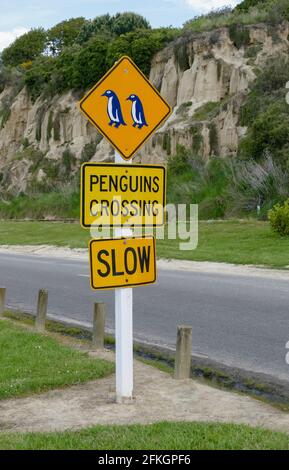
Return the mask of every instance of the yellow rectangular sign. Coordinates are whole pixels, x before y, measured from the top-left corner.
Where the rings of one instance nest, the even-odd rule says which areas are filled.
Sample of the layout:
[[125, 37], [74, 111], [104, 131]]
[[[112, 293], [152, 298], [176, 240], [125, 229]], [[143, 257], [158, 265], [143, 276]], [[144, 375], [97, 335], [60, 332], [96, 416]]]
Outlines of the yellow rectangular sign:
[[99, 239], [91, 240], [89, 249], [90, 257], [91, 286], [93, 290], [136, 286], [154, 283], [156, 280], [156, 259], [155, 240], [153, 236], [147, 236], [145, 237], [109, 239]]
[[128, 226], [141, 227], [152, 227], [164, 225], [164, 214], [166, 187], [165, 169], [163, 166], [149, 165], [97, 164], [99, 163], [86, 163], [82, 165], [81, 178], [81, 225], [85, 228], [89, 228], [93, 226], [112, 227]]

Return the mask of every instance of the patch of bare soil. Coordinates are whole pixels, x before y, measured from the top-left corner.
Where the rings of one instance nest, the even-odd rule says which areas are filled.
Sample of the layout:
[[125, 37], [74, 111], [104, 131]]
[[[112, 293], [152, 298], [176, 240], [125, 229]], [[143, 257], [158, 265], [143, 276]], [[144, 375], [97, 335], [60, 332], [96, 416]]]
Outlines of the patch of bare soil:
[[[113, 376], [61, 390], [50, 391], [46, 393], [25, 398], [4, 400], [0, 402], [0, 430], [25, 432], [74, 430], [98, 424], [128, 424], [141, 423], [146, 424], [161, 421], [212, 421], [238, 423], [246, 424], [289, 433], [289, 414], [246, 396], [231, 392], [220, 390], [192, 380], [176, 381], [168, 374], [136, 360], [134, 365], [135, 381], [134, 399], [131, 403], [119, 404], [115, 403], [115, 377]], [[97, 355], [112, 360], [114, 359], [111, 352], [97, 353]]]

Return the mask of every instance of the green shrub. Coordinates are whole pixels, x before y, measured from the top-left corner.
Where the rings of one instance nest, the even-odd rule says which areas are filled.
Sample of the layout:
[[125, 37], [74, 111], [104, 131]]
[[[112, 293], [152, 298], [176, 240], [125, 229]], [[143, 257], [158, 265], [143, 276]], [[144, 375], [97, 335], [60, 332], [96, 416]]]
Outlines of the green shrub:
[[61, 129], [60, 122], [60, 114], [58, 113], [55, 118], [53, 124], [53, 129], [54, 139], [55, 141], [59, 141], [60, 139], [60, 133]]
[[11, 112], [11, 111], [10, 107], [2, 107], [2, 109], [0, 111], [0, 131], [3, 128], [9, 119]]
[[176, 115], [181, 115], [185, 113], [192, 104], [192, 101], [187, 101], [189, 102], [185, 102], [181, 103], [176, 112]]
[[130, 12], [126, 12], [122, 13], [118, 13], [112, 17], [108, 14], [97, 16], [95, 19], [85, 22], [80, 31], [77, 40], [78, 44], [83, 44], [88, 41], [91, 37], [96, 35], [102, 33], [119, 36], [139, 29], [150, 29], [150, 24], [145, 18], [140, 15]]
[[142, 29], [125, 34], [118, 37], [111, 41], [108, 47], [106, 64], [107, 62], [107, 67], [111, 67], [122, 55], [127, 55], [131, 57], [144, 74], [148, 76], [151, 68], [151, 61], [155, 53], [161, 49], [170, 41], [176, 38], [179, 34], [179, 30], [171, 28], [160, 28], [153, 30], [148, 30]]
[[50, 57], [38, 57], [33, 63], [32, 67], [25, 72], [24, 81], [33, 102], [42, 94], [46, 93], [48, 91], [52, 91], [54, 95], [54, 93], [58, 91], [56, 88], [51, 88], [51, 84], [52, 78], [55, 68], [57, 64], [57, 59]]
[[187, 44], [186, 42], [180, 42], [182, 43], [177, 43], [174, 47], [174, 55], [177, 62], [181, 71], [184, 71], [190, 68], [189, 57], [188, 55]]
[[253, 159], [258, 161], [262, 160], [266, 152], [270, 152], [284, 167], [287, 166], [288, 158], [289, 124], [289, 107], [285, 100], [286, 90], [285, 86], [289, 76], [289, 61], [285, 58], [280, 56], [268, 60], [253, 83], [245, 104], [241, 109], [240, 124], [249, 128], [244, 139], [240, 142], [239, 149], [239, 155], [244, 159], [248, 160]]
[[253, 85], [253, 89], [260, 94], [272, 94], [277, 90], [285, 88], [285, 85], [288, 80], [289, 70], [289, 65], [288, 58], [282, 55], [277, 55], [268, 59], [262, 68], [261, 71]]
[[167, 155], [171, 155], [171, 141], [170, 134], [169, 132], [165, 132], [163, 136], [163, 141], [162, 146], [164, 151], [165, 150], [167, 153]]
[[168, 202], [175, 204], [181, 203], [184, 204], [199, 204], [199, 215], [201, 219], [215, 218], [224, 217], [227, 207], [227, 188], [232, 175], [230, 167], [226, 159], [214, 158], [206, 162], [200, 157], [192, 154], [192, 151], [186, 149], [182, 146], [178, 145], [176, 154], [168, 159]]
[[278, 204], [273, 207], [268, 213], [268, 217], [273, 231], [281, 235], [282, 236], [289, 236], [289, 200], [288, 198], [283, 205]]
[[285, 167], [288, 161], [289, 124], [289, 120], [288, 105], [284, 102], [278, 102], [269, 105], [266, 111], [258, 115], [250, 127], [246, 136], [240, 143], [239, 148], [239, 153], [242, 158], [248, 159], [252, 158], [257, 161], [262, 159], [267, 152], [269, 152]]
[[228, 24], [229, 21], [232, 14], [232, 9], [229, 7], [225, 7], [215, 10], [214, 10], [207, 14], [196, 16], [192, 19], [188, 21], [184, 24], [184, 28], [187, 29], [192, 30], [196, 32], [209, 31]]
[[208, 120], [213, 118], [217, 116], [220, 110], [221, 103], [219, 102], [207, 102], [196, 110], [193, 116], [194, 119], [201, 121]]
[[96, 152], [97, 142], [93, 142], [86, 144], [83, 149], [81, 155], [81, 162], [89, 162]]
[[261, 209], [260, 217], [266, 218], [268, 210], [277, 203], [284, 200], [289, 197], [289, 172], [285, 170], [274, 160], [269, 153], [263, 161], [257, 162], [252, 160], [245, 162], [238, 159], [232, 163], [232, 174], [231, 181], [228, 193], [228, 200], [231, 210], [231, 215], [236, 215], [242, 213], [249, 213], [256, 214], [258, 205]]
[[102, 33], [111, 34], [112, 24], [113, 18], [109, 14], [105, 14], [96, 17], [95, 19], [87, 21], [82, 27], [76, 40], [78, 44], [82, 45], [88, 41], [92, 36]]
[[[106, 61], [107, 50], [109, 41], [105, 38], [100, 36], [94, 36], [84, 45], [86, 46], [76, 51], [72, 54], [73, 64], [73, 79], [71, 84], [73, 88], [86, 89], [94, 84], [104, 75], [107, 70]], [[71, 59], [69, 59], [69, 63], [71, 63]]]
[[184, 30], [192, 30], [196, 32], [211, 31], [223, 27], [233, 25], [244, 25], [267, 21], [269, 17], [270, 3], [271, 0], [268, 0], [267, 8], [263, 8], [263, 2], [260, 0], [258, 8], [248, 8], [248, 10], [242, 11], [236, 9], [232, 10], [230, 7], [226, 7], [214, 10], [207, 14], [195, 17], [184, 24]]
[[258, 44], [260, 45], [255, 45], [248, 48], [247, 49], [245, 52], [244, 57], [247, 58], [255, 58], [257, 55], [262, 49], [262, 45]]
[[25, 158], [31, 161], [32, 162], [29, 169], [30, 173], [32, 174], [36, 173], [39, 169], [42, 163], [44, 156], [44, 155], [40, 150], [28, 147], [28, 148], [19, 154], [20, 159], [25, 159]]
[[289, 18], [289, 5], [288, 0], [276, 0], [272, 2], [272, 5], [268, 12], [268, 21], [273, 24], [279, 24], [283, 22], [281, 21], [288, 20]]
[[19, 37], [9, 46], [3, 50], [2, 55], [2, 60], [5, 65], [13, 66], [17, 66], [25, 62], [31, 61], [40, 56], [43, 51], [45, 47], [46, 37], [46, 31], [42, 28], [37, 29], [33, 29]]
[[248, 10], [252, 7], [257, 7], [261, 0], [244, 0], [235, 7], [236, 11], [240, 11], [245, 12], [250, 11]]
[[177, 150], [176, 155], [172, 156], [168, 161], [168, 170], [171, 174], [175, 175], [179, 175], [192, 170], [192, 167], [190, 163], [190, 155], [189, 151], [185, 149], [186, 148], [180, 145], [177, 145]]
[[23, 138], [21, 142], [24, 150], [25, 150], [29, 147], [30, 143], [28, 138], [26, 137], [24, 138]]
[[[8, 48], [4, 50], [2, 56], [3, 62], [0, 63], [0, 92], [7, 84], [11, 85], [11, 78], [16, 76], [21, 86], [25, 83], [33, 102], [41, 95], [49, 98], [58, 93], [62, 93], [71, 90], [84, 90], [94, 85], [122, 55], [129, 55], [146, 75], [149, 75], [153, 55], [170, 41], [180, 35], [180, 30], [172, 28], [151, 29], [149, 23], [142, 16], [132, 13], [118, 13], [112, 17], [104, 15], [92, 21], [88, 21], [83, 18], [73, 18], [58, 24], [47, 31], [41, 29], [32, 31], [20, 37]], [[13, 73], [9, 70], [13, 68]]]
[[50, 139], [51, 139], [53, 126], [53, 111], [50, 111], [48, 119], [47, 128], [47, 141], [48, 143]]
[[46, 105], [43, 105], [39, 108], [38, 108], [36, 116], [36, 139], [39, 143], [41, 141], [42, 133], [42, 129], [43, 119], [46, 112]]
[[62, 157], [62, 161], [65, 171], [65, 175], [68, 176], [69, 176], [72, 170], [76, 163], [76, 158], [69, 148], [68, 148], [63, 152]]
[[250, 34], [248, 28], [247, 28], [242, 25], [235, 24], [231, 24], [229, 27], [229, 35], [231, 40], [234, 44], [236, 48], [240, 49], [240, 48], [249, 44], [250, 40]]
[[79, 189], [77, 189], [72, 185], [68, 186], [64, 186], [58, 190], [49, 189], [51, 190], [48, 192], [37, 192], [36, 189], [28, 195], [24, 195], [22, 194], [9, 200], [9, 202], [2, 202], [0, 199], [0, 216], [4, 218], [13, 219], [22, 219], [26, 217], [37, 219], [41, 219], [52, 215], [63, 218], [79, 218], [79, 209], [80, 205], [79, 196]]
[[82, 16], [77, 18], [72, 18], [68, 20], [63, 21], [50, 29], [47, 33], [47, 40], [48, 48], [49, 52], [53, 55], [58, 55], [62, 51], [64, 47], [69, 47], [73, 45], [78, 37], [83, 27], [87, 22]]
[[124, 12], [122, 13], [118, 13], [113, 17], [112, 26], [112, 33], [119, 35], [125, 34], [132, 31], [139, 29], [150, 29], [150, 25], [148, 21], [142, 16], [138, 14], [131, 12]]
[[218, 133], [216, 125], [214, 122], [211, 122], [209, 126], [209, 135], [210, 149], [211, 155], [218, 155], [219, 151], [219, 146]]
[[193, 137], [192, 148], [194, 155], [194, 156], [198, 156], [202, 147], [203, 141], [203, 139], [200, 128], [197, 126], [195, 126], [191, 128], [190, 131]]

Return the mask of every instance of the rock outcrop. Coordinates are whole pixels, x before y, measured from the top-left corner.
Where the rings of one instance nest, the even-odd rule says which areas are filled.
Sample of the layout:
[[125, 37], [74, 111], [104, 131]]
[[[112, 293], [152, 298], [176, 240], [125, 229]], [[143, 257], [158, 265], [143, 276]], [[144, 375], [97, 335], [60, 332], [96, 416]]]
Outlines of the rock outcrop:
[[[240, 109], [245, 101], [249, 86], [256, 76], [256, 70], [263, 65], [268, 58], [279, 53], [288, 53], [289, 45], [288, 39], [289, 24], [285, 22], [275, 28], [264, 24], [245, 26], [247, 40], [244, 45], [236, 45], [230, 29], [224, 28], [206, 33], [197, 34], [188, 32], [158, 53], [153, 59], [150, 76], [151, 81], [173, 108], [173, 114], [136, 156], [134, 160], [153, 163], [162, 162], [175, 153], [178, 145], [182, 145], [192, 150], [192, 152], [206, 159], [213, 155], [234, 155], [237, 151], [239, 140], [246, 133], [246, 128], [240, 126]], [[107, 142], [79, 112], [78, 103], [80, 96], [72, 92], [49, 99], [41, 97], [33, 104], [26, 89], [22, 89], [16, 96], [12, 97], [13, 90], [7, 87], [0, 95], [0, 188], [9, 193], [18, 194], [32, 187], [37, 188], [49, 180], [51, 185], [58, 181], [64, 181], [76, 172], [81, 162], [90, 160], [101, 161], [110, 161], [113, 157], [113, 150]]]

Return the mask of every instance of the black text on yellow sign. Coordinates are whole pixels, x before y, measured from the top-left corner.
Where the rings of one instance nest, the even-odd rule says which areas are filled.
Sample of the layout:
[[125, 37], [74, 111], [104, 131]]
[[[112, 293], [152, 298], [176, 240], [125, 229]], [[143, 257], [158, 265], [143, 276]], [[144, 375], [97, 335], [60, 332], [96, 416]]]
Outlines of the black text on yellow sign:
[[91, 287], [95, 290], [137, 286], [154, 283], [156, 280], [156, 260], [155, 239], [150, 235], [145, 237], [111, 239], [99, 239], [90, 241], [90, 259]]
[[84, 228], [90, 228], [91, 226], [114, 227], [126, 226], [143, 227], [154, 227], [163, 225], [164, 221], [164, 215], [166, 187], [165, 169], [163, 166], [151, 165], [131, 165], [86, 163], [82, 166], [81, 179], [81, 223]]

